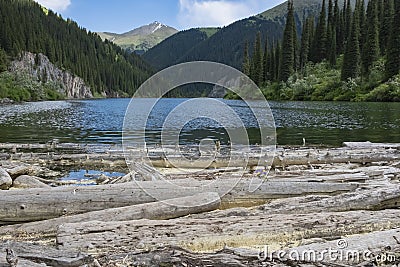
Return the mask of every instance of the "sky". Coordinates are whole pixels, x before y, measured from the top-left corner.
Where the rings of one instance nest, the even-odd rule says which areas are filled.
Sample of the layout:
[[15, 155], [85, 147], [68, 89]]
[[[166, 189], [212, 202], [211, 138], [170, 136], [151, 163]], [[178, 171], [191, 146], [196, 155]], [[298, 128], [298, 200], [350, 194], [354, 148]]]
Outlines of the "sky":
[[286, 0], [35, 0], [44, 6], [60, 14], [65, 18], [70, 18], [74, 20], [81, 26], [89, 30], [97, 32], [105, 31], [119, 33], [126, 32], [138, 27], [157, 21], [175, 28], [181, 30], [197, 27], [219, 27], [228, 25], [237, 20], [261, 13], [285, 1]]

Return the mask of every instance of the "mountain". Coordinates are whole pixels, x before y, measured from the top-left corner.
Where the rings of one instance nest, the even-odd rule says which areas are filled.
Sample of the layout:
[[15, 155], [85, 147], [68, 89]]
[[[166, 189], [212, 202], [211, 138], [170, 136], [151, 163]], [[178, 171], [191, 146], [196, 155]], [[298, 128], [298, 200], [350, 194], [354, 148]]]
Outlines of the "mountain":
[[[241, 69], [243, 58], [243, 53], [246, 42], [249, 44], [251, 54], [257, 32], [261, 32], [262, 36], [262, 40], [268, 40], [269, 45], [272, 45], [282, 38], [286, 18], [287, 8], [287, 2], [286, 2], [260, 14], [235, 22], [228, 26], [222, 28], [212, 35], [192, 40], [194, 33], [200, 34], [199, 30], [193, 29], [177, 33], [159, 44], [148, 51], [143, 55], [143, 59], [156, 68], [161, 69], [179, 63], [198, 60], [205, 60], [218, 62], [226, 64], [236, 68]], [[322, 0], [294, 0], [295, 18], [297, 31], [300, 37], [303, 20], [310, 15], [318, 15], [322, 5]], [[343, 5], [344, 0], [339, 0], [339, 4]]]
[[[35, 58], [33, 67], [41, 69], [40, 75], [33, 75], [34, 85], [38, 81], [46, 85], [48, 81], [62, 82], [64, 79], [52, 77], [55, 75], [62, 76], [69, 72], [71, 80], [79, 76], [85, 84], [89, 87], [93, 95], [132, 95], [138, 86], [152, 74], [153, 70], [138, 56], [128, 52], [108, 41], [103, 42], [97, 34], [86, 30], [70, 19], [65, 20], [59, 15], [42, 7], [32, 0], [0, 0], [0, 72], [4, 73], [10, 70], [10, 61], [19, 60], [25, 56], [25, 52], [30, 52]], [[0, 79], [0, 98], [11, 95], [17, 98], [15, 91], [18, 87], [23, 93], [23, 100], [36, 100], [36, 92], [28, 86], [17, 86], [19, 81], [17, 77], [4, 74]], [[37, 63], [48, 61], [53, 65], [47, 63], [43, 66]], [[29, 62], [23, 69], [31, 69]], [[51, 89], [55, 86], [68, 86], [64, 84], [58, 85], [52, 84]], [[17, 76], [26, 75], [17, 70]], [[1, 86], [5, 84], [16, 86]], [[51, 74], [48, 70], [54, 70]]]
[[98, 33], [103, 40], [107, 39], [107, 40], [111, 41], [125, 49], [132, 51], [134, 51], [138, 54], [142, 54], [162, 41], [178, 32], [179, 31], [169, 26], [168, 26], [156, 21], [152, 23], [135, 29], [125, 33], [121, 34], [106, 32], [102, 32]]
[[142, 58], [151, 63], [152, 66], [158, 69], [162, 69], [171, 65], [178, 63], [178, 59], [187, 54], [198, 45], [209, 38], [219, 30], [218, 28], [196, 28], [182, 31], [168, 38], [156, 46], [145, 53]]

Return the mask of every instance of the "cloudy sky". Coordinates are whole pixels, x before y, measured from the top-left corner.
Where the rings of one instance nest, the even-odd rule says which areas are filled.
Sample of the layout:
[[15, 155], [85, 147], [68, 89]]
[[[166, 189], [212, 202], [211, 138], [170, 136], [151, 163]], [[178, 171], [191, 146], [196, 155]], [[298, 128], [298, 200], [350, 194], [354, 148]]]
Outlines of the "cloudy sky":
[[45, 6], [61, 14], [66, 18], [71, 18], [76, 21], [82, 26], [93, 31], [108, 31], [120, 33], [125, 32], [137, 27], [156, 21], [172, 26], [180, 30], [194, 27], [221, 26], [227, 25], [239, 19], [248, 17], [262, 12], [284, 2], [284, 0], [34, 0]]

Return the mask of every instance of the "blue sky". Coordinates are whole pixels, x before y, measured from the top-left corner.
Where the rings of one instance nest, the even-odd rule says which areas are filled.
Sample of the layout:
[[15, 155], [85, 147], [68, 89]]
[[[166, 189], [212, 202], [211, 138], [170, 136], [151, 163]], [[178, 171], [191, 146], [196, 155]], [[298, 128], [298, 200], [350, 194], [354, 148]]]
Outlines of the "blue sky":
[[148, 24], [154, 21], [158, 21], [181, 30], [196, 27], [223, 26], [227, 25], [239, 19], [248, 17], [262, 12], [284, 2], [284, 0], [156, 0], [46, 0], [34, 0], [45, 6], [61, 14], [65, 18], [70, 18], [78, 22], [78, 24], [92, 31], [107, 31], [119, 33], [125, 32], [143, 25]]

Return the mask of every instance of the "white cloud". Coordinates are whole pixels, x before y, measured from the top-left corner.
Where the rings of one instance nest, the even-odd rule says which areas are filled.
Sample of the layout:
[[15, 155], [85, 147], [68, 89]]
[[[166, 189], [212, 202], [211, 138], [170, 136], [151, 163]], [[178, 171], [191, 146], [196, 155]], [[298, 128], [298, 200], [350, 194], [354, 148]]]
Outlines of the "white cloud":
[[65, 11], [70, 5], [71, 4], [71, 0], [34, 0], [43, 6], [57, 12]]
[[254, 15], [266, 10], [269, 1], [257, 0], [179, 0], [180, 6], [180, 10], [178, 16], [178, 21], [183, 28], [200, 27], [225, 26], [237, 20]]

